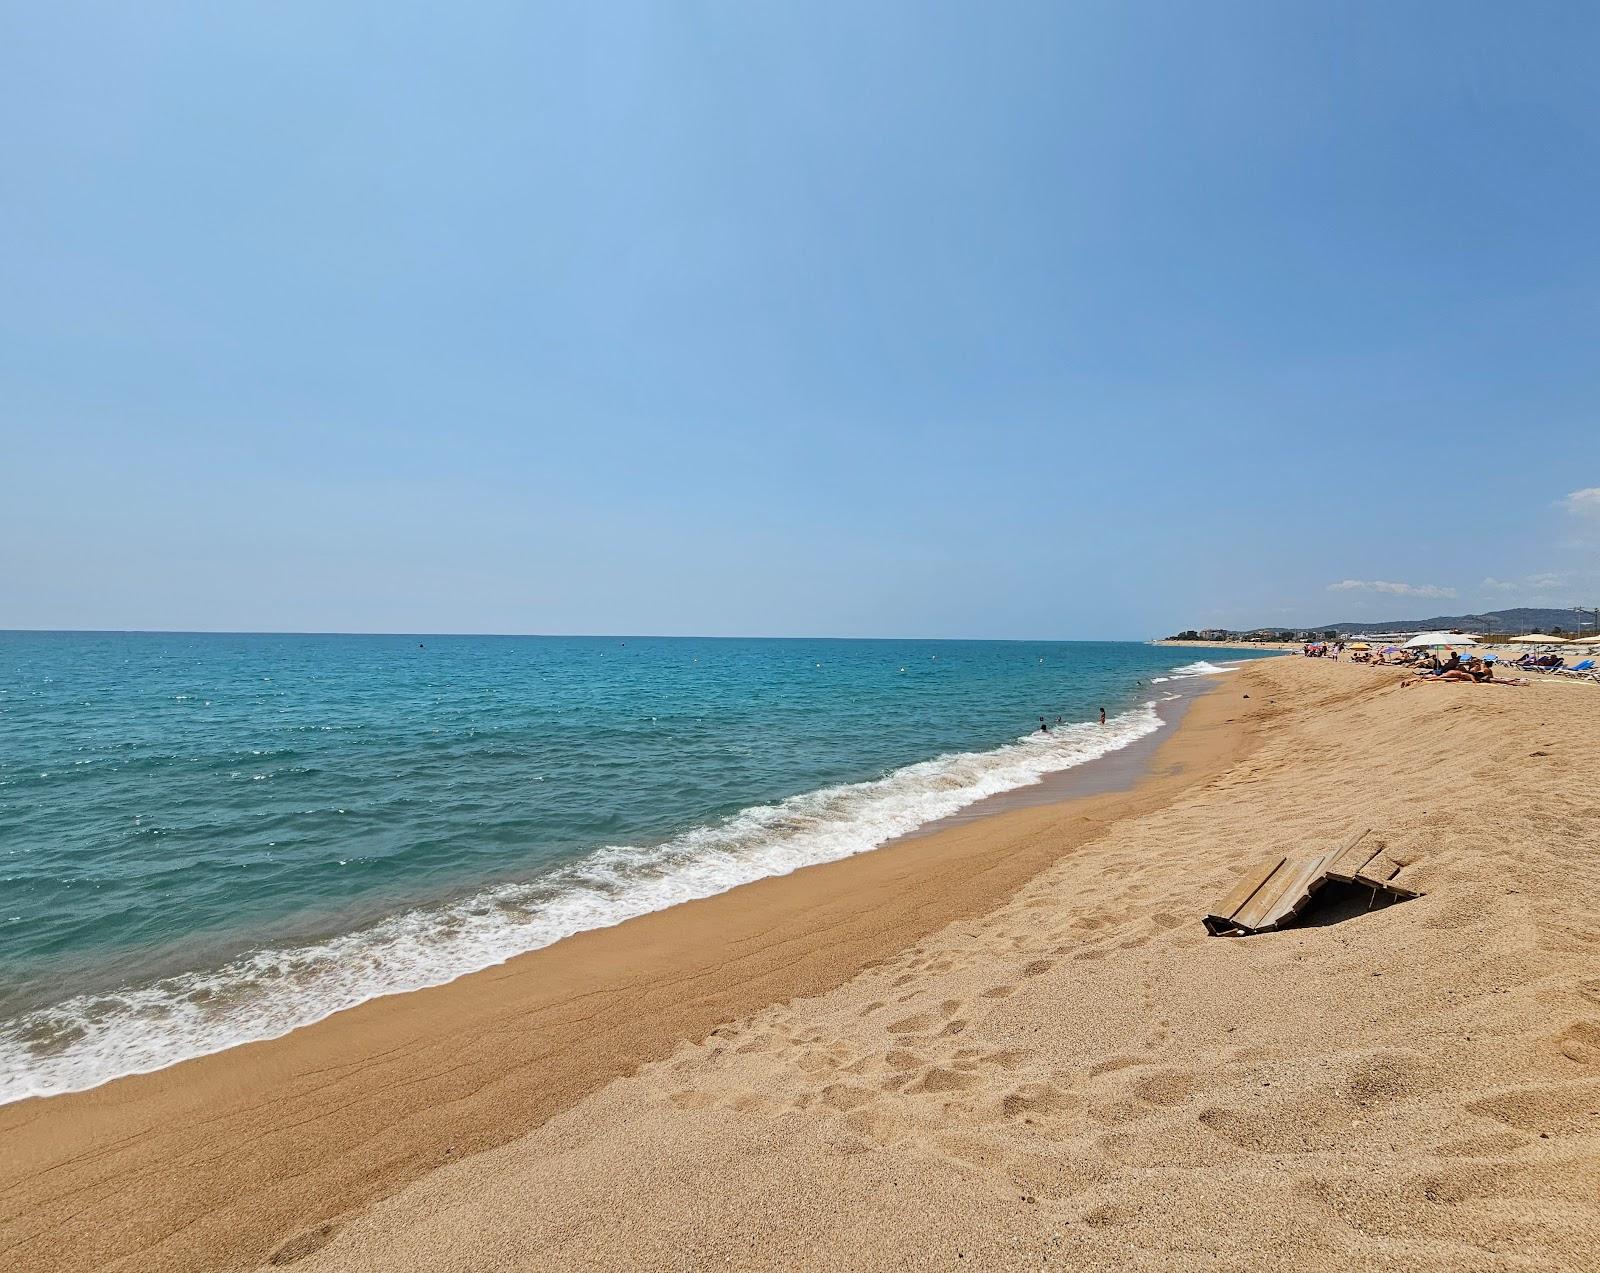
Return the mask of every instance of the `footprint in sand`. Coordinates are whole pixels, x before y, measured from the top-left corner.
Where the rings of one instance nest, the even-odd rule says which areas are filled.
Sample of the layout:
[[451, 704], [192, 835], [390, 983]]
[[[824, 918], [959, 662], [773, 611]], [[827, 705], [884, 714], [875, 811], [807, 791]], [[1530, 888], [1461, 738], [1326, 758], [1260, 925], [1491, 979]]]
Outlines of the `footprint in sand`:
[[910, 1086], [907, 1090], [914, 1093], [921, 1092], [943, 1092], [964, 1091], [970, 1089], [981, 1081], [978, 1076], [943, 1066], [936, 1065], [929, 1068], [918, 1081]]
[[1203, 1086], [1192, 1072], [1161, 1070], [1138, 1077], [1131, 1085], [1130, 1090], [1137, 1099], [1148, 1104], [1163, 1106], [1174, 1106], [1184, 1103]]
[[1040, 1199], [1051, 1202], [1063, 1200], [1090, 1186], [1096, 1178], [1096, 1166], [1064, 1159], [1058, 1155], [1026, 1154], [1011, 1154], [1005, 1159], [1008, 1178], [1025, 1199]]
[[1560, 1136], [1591, 1130], [1600, 1115], [1600, 1081], [1581, 1080], [1575, 1082], [1544, 1085], [1515, 1089], [1470, 1103], [1466, 1107], [1470, 1112], [1488, 1116], [1508, 1125], [1550, 1136]]
[[893, 1145], [914, 1136], [917, 1130], [916, 1123], [881, 1103], [863, 1107], [851, 1113], [845, 1120], [846, 1126], [853, 1132], [864, 1139], [880, 1145]]
[[1430, 1068], [1422, 1057], [1410, 1052], [1394, 1050], [1374, 1053], [1359, 1058], [1347, 1068], [1344, 1089], [1345, 1094], [1358, 1105], [1365, 1107], [1418, 1094], [1430, 1088]]
[[1129, 1208], [1111, 1203], [1101, 1203], [1084, 1212], [1082, 1219], [1086, 1225], [1096, 1228], [1108, 1227], [1126, 1224], [1137, 1219], [1137, 1213]]
[[1240, 1149], [1265, 1154], [1294, 1154], [1315, 1152], [1347, 1146], [1362, 1114], [1346, 1101], [1323, 1092], [1287, 1100], [1267, 1102], [1241, 1109], [1210, 1107], [1199, 1112], [1198, 1123]]
[[1035, 1082], [1023, 1085], [1003, 1096], [1000, 1102], [1001, 1113], [1008, 1118], [1033, 1122], [1042, 1117], [1054, 1117], [1074, 1112], [1083, 1107], [1083, 1100], [1064, 1091], [1047, 1082]]
[[1568, 1060], [1583, 1066], [1600, 1066], [1600, 1022], [1592, 1020], [1579, 1020], [1572, 1023], [1553, 1039], [1558, 1052]]
[[998, 985], [985, 990], [981, 993], [980, 997], [988, 999], [1002, 999], [1010, 996], [1015, 993], [1016, 989], [1015, 985]]
[[1483, 1136], [1458, 1139], [1441, 1144], [1434, 1151], [1442, 1157], [1502, 1157], [1532, 1142], [1532, 1137], [1522, 1133], [1508, 1131], [1500, 1133], [1491, 1133]]
[[1055, 966], [1052, 960], [1041, 959], [1030, 962], [1021, 969], [1021, 975], [1028, 977], [1040, 976], [1049, 971]]
[[1112, 1056], [1090, 1066], [1087, 1072], [1091, 1077], [1113, 1072], [1122, 1069], [1133, 1067], [1143, 1066], [1148, 1063], [1142, 1058], [1127, 1056]]
[[319, 1250], [332, 1238], [338, 1227], [334, 1222], [326, 1222], [313, 1229], [295, 1235], [276, 1248], [268, 1258], [267, 1263], [272, 1266], [285, 1266], [299, 1261]]
[[868, 1089], [846, 1084], [831, 1084], [821, 1090], [821, 1098], [824, 1103], [837, 1110], [848, 1111], [853, 1110], [875, 1099], [874, 1094]]
[[814, 1075], [841, 1068], [841, 1058], [824, 1051], [811, 1050], [803, 1053], [795, 1063], [798, 1068], [805, 1073]]

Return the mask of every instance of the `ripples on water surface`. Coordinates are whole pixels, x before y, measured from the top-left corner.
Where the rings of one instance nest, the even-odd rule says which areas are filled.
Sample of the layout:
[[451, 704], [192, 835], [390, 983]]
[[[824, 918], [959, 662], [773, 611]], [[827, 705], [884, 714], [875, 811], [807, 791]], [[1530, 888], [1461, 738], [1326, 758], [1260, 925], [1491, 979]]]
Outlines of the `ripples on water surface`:
[[[1170, 690], [1173, 671], [1206, 672], [1193, 652], [1121, 643], [1075, 643], [3, 633], [0, 652], [0, 1100], [75, 1088], [292, 1028], [381, 993], [435, 984], [569, 934], [757, 878], [861, 851], [979, 799], [1126, 744], [1159, 727], [1150, 700]], [[1040, 715], [1079, 723], [1046, 736], [1028, 734]], [[1103, 704], [1112, 720], [1105, 730], [1089, 723]]]

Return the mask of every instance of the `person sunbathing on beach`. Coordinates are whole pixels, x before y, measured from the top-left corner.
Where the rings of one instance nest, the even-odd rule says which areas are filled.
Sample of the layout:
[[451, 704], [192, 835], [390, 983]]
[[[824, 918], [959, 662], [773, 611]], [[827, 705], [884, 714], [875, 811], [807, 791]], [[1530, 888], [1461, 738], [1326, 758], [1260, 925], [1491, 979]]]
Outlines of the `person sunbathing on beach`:
[[[1474, 657], [1465, 662], [1440, 672], [1424, 672], [1414, 679], [1431, 683], [1448, 682], [1463, 682], [1498, 685], [1527, 685], [1525, 678], [1512, 678], [1508, 680], [1495, 680], [1493, 660]], [[1411, 683], [1407, 678], [1402, 685]]]
[[[1441, 662], [1436, 655], [1421, 661], [1417, 680], [1433, 682], [1442, 681], [1473, 681], [1472, 674], [1463, 667], [1458, 653], [1452, 651], [1448, 660]], [[1409, 679], [1401, 684], [1410, 684]]]

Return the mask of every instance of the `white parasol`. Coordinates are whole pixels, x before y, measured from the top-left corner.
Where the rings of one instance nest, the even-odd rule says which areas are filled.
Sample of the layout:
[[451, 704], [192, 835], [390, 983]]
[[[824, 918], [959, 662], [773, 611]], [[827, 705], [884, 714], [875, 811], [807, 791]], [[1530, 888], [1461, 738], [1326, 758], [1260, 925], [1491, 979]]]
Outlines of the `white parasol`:
[[1404, 645], [1406, 649], [1435, 647], [1475, 645], [1478, 638], [1469, 634], [1442, 632], [1418, 633]]

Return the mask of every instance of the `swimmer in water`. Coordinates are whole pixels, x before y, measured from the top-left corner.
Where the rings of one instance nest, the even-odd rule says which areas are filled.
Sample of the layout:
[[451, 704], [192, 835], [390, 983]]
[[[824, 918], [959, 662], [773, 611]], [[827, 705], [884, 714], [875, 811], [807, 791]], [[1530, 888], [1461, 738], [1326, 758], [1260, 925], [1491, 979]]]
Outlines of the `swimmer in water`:
[[1105, 709], [1102, 705], [1099, 710], [1099, 723], [1103, 726], [1106, 722], [1106, 714]]
[[1039, 719], [1040, 723], [1039, 728], [1039, 732], [1048, 733], [1050, 732], [1049, 727], [1042, 715]]

